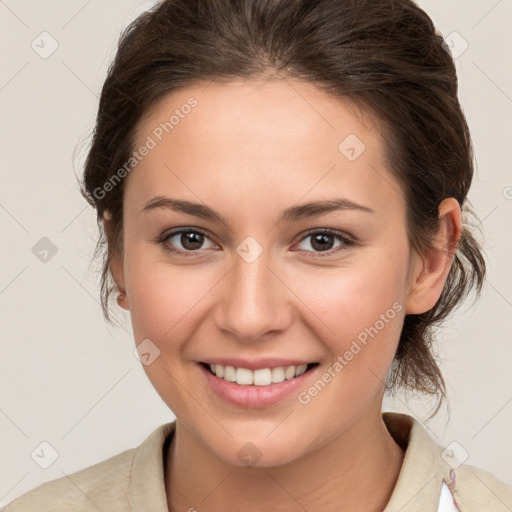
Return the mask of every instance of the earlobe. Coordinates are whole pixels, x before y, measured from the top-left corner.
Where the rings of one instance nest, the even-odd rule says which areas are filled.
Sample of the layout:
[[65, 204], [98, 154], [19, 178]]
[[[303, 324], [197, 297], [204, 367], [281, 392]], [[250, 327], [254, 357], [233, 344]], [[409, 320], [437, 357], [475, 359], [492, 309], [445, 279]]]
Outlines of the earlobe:
[[119, 293], [118, 294], [116, 299], [119, 306], [125, 310], [129, 310], [129, 303], [125, 288], [123, 263], [116, 249], [112, 240], [110, 227], [108, 223], [111, 218], [109, 211], [105, 211], [102, 219], [104, 232], [107, 239], [109, 259], [110, 270], [115, 283], [115, 287]]
[[117, 297], [117, 302], [120, 307], [126, 310], [129, 310], [129, 306], [127, 298], [125, 293], [121, 291], [120, 291]]
[[430, 247], [426, 248], [422, 254], [415, 254], [409, 282], [409, 291], [406, 302], [406, 314], [421, 314], [433, 308], [441, 295], [460, 239], [462, 226], [460, 205], [455, 198], [445, 198], [439, 206], [439, 223], [438, 232]]
[[118, 253], [114, 251], [114, 253], [110, 255], [110, 266], [112, 275], [116, 285], [116, 289], [120, 292], [117, 297], [117, 302], [120, 307], [126, 310], [129, 310], [129, 302], [126, 291], [125, 287], [123, 266], [122, 262]]
[[119, 306], [126, 310], [129, 310], [129, 303], [125, 288], [123, 266], [119, 256], [117, 253], [115, 253], [110, 255], [110, 269], [118, 291], [117, 302]]

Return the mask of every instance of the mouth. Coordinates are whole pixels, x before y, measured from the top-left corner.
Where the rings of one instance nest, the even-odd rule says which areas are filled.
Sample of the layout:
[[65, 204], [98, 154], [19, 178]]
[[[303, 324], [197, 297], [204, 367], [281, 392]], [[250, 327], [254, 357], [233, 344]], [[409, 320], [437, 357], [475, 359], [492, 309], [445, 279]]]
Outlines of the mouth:
[[268, 386], [297, 378], [310, 371], [320, 364], [316, 362], [298, 365], [269, 367], [253, 370], [246, 368], [237, 368], [233, 366], [225, 366], [218, 364], [203, 362], [198, 363], [205, 368], [210, 373], [218, 378], [231, 383], [235, 383], [241, 386]]

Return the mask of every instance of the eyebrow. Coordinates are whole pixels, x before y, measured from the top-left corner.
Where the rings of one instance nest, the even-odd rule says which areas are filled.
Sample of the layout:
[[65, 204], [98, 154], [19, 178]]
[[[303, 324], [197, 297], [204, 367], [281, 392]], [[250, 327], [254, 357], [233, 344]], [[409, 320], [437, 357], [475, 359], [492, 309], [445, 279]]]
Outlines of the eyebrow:
[[[282, 211], [279, 216], [278, 222], [299, 220], [305, 218], [318, 216], [335, 211], [352, 210], [356, 210], [368, 213], [376, 213], [372, 209], [368, 207], [343, 198], [330, 199], [310, 202], [292, 206]], [[159, 195], [150, 200], [144, 207], [142, 211], [147, 212], [156, 209], [169, 209], [187, 214], [208, 220], [216, 221], [227, 224], [226, 219], [220, 214], [206, 205], [185, 200], [175, 199]]]

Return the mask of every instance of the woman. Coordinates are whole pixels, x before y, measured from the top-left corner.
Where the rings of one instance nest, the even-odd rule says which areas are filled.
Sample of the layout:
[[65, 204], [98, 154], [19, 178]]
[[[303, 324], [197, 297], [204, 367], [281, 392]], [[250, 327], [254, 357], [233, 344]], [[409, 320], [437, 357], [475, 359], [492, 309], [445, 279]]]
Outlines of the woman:
[[178, 419], [159, 428], [140, 446], [86, 469], [38, 487], [7, 506], [6, 512], [41, 510], [161, 511], [276, 510], [369, 511], [512, 510], [512, 489], [483, 470], [451, 462], [416, 419], [400, 413], [381, 413], [384, 390], [411, 389], [439, 397], [438, 409], [445, 394], [444, 382], [431, 350], [432, 330], [475, 287], [479, 292], [486, 272], [482, 254], [462, 215], [473, 174], [470, 134], [457, 98], [455, 66], [428, 16], [411, 1], [167, 0], [142, 15], [126, 30], [102, 91], [95, 133], [84, 173], [83, 194], [97, 211], [104, 259], [102, 294], [105, 315], [109, 319], [109, 299], [115, 290], [119, 306], [129, 311], [138, 353], [150, 381]]

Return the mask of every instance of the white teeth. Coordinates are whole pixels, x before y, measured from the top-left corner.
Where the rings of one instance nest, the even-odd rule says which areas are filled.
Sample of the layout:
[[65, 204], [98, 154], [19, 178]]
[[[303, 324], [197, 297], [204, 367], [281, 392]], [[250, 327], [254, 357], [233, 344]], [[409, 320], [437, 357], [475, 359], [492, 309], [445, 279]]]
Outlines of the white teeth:
[[295, 366], [291, 366], [287, 367], [284, 373], [286, 381], [287, 380], [289, 380], [295, 377], [295, 372], [296, 370]]
[[252, 385], [253, 383], [253, 373], [251, 370], [244, 368], [237, 368], [236, 371], [236, 380], [237, 384], [246, 385]]
[[296, 377], [302, 375], [307, 369], [307, 364], [305, 364], [298, 366], [295, 375]]
[[234, 367], [230, 366], [226, 366], [225, 368], [224, 366], [224, 379], [230, 382], [235, 382], [236, 380], [236, 370]]
[[263, 386], [268, 385], [272, 383], [271, 371], [268, 367], [264, 369], [259, 369], [254, 371], [253, 374], [253, 381], [254, 385]]
[[282, 367], [275, 367], [277, 368], [273, 368], [271, 374], [271, 378], [273, 383], [277, 383], [281, 382], [285, 380], [285, 375], [284, 368]]
[[249, 385], [266, 386], [275, 383], [279, 383], [304, 374], [307, 368], [307, 364], [295, 366], [267, 368], [259, 369], [254, 371], [244, 368], [236, 368], [232, 366], [223, 366], [219, 364], [209, 364], [211, 371], [218, 377], [230, 382], [235, 382], [240, 385]]

